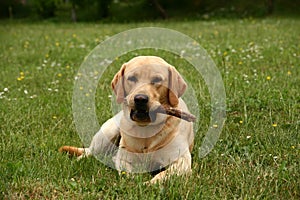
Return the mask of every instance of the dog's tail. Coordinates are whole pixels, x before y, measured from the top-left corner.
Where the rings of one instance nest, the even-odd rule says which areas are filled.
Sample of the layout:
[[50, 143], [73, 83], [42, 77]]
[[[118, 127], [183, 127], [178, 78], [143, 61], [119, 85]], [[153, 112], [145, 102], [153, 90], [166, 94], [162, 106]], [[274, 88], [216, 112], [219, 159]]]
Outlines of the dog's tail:
[[84, 148], [80, 148], [71, 146], [61, 146], [63, 147], [59, 148], [59, 152], [65, 152], [72, 156], [76, 156], [77, 157], [82, 156], [85, 152]]

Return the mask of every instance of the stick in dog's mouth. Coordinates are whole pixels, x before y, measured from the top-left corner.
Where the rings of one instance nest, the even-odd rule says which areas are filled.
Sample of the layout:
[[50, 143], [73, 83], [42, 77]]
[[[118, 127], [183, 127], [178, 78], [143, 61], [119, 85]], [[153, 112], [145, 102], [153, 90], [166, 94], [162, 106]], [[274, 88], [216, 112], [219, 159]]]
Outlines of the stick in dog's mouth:
[[131, 110], [130, 115], [131, 119], [134, 121], [150, 121], [154, 122], [156, 119], [156, 115], [157, 113], [169, 115], [182, 119], [189, 122], [194, 122], [196, 121], [196, 117], [195, 116], [191, 114], [178, 109], [161, 105], [156, 109], [153, 111], [147, 111]]
[[[193, 115], [189, 113], [183, 111], [179, 109], [173, 108], [169, 106], [160, 105], [159, 107], [152, 111], [140, 110], [142, 111], [134, 110], [132, 109], [130, 113], [130, 118], [134, 121], [139, 121], [139, 117], [140, 119], [144, 119], [146, 121], [152, 121], [152, 122], [156, 120], [156, 115], [157, 113], [169, 115], [182, 119], [189, 122], [194, 122], [196, 121], [196, 117]], [[126, 99], [124, 100], [124, 104], [128, 106]]]
[[186, 121], [190, 122], [194, 122], [196, 121], [196, 117], [195, 116], [191, 114], [178, 109], [167, 106], [164, 106], [162, 105], [158, 107], [155, 111], [157, 113], [165, 114], [170, 115], [175, 117], [180, 118]]

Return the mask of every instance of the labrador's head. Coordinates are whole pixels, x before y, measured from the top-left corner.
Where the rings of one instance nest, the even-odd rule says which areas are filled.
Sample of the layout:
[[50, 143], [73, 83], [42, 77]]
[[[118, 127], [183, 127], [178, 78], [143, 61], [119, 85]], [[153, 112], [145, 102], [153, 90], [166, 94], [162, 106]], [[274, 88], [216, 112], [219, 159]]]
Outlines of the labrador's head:
[[156, 124], [161, 122], [164, 117], [154, 111], [161, 105], [169, 105], [175, 108], [178, 104], [179, 100], [178, 98], [182, 96], [186, 88], [186, 84], [185, 82], [176, 69], [161, 58], [154, 56], [140, 56], [132, 59], [123, 65], [119, 71], [114, 77], [112, 81], [112, 87], [116, 95], [117, 103], [124, 103], [124, 114], [139, 125], [146, 125], [150, 123]]

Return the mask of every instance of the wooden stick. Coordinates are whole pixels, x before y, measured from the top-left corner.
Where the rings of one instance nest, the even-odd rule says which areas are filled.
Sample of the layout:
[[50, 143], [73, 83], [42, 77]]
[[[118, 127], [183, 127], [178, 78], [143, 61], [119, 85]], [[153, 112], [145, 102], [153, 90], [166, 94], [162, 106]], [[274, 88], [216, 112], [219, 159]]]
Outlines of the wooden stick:
[[158, 113], [170, 115], [175, 117], [180, 118], [189, 122], [194, 122], [196, 121], [196, 117], [193, 115], [189, 113], [185, 112], [181, 110], [170, 107], [164, 106], [161, 105], [156, 111]]
[[[162, 105], [158, 107], [154, 112], [170, 115], [175, 117], [180, 118], [186, 121], [190, 122], [194, 122], [196, 121], [196, 117], [193, 115], [189, 113], [182, 111], [178, 109], [173, 108], [169, 106], [164, 106]], [[127, 102], [125, 99], [123, 103], [127, 106], [128, 106]]]

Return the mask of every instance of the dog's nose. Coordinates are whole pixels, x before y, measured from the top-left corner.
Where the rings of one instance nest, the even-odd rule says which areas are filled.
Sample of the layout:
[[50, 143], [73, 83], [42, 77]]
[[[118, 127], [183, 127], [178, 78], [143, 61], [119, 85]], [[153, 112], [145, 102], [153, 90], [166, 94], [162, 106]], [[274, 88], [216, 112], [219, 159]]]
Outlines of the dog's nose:
[[146, 95], [142, 94], [138, 94], [134, 96], [134, 100], [135, 104], [142, 105], [144, 105], [148, 103], [149, 99], [150, 98]]

